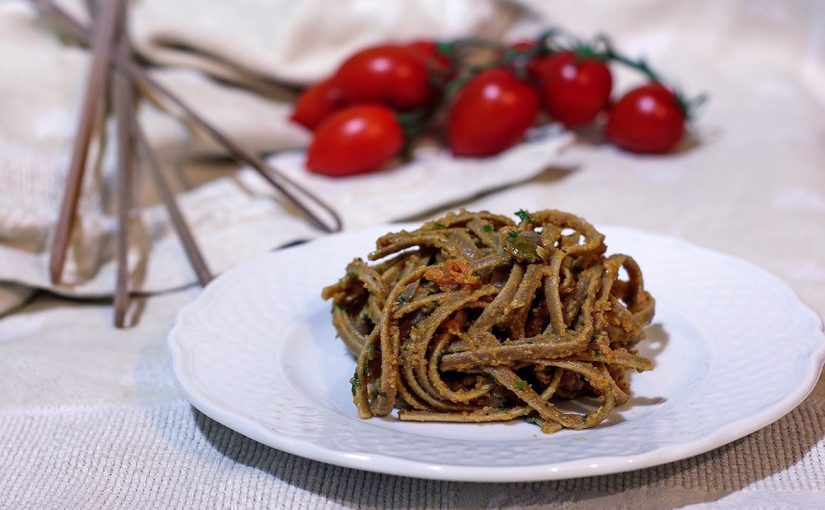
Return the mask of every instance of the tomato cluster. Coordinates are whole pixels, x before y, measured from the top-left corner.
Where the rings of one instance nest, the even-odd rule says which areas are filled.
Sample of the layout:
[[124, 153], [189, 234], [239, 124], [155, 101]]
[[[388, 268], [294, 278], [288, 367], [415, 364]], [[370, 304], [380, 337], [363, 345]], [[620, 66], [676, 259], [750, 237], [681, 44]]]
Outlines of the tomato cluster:
[[[315, 132], [305, 165], [310, 171], [331, 176], [343, 176], [375, 171], [399, 156], [415, 137], [428, 130], [442, 133], [453, 155], [460, 157], [484, 157], [494, 155], [521, 141], [529, 127], [548, 118], [573, 130], [597, 122], [604, 125], [605, 138], [620, 148], [637, 153], [664, 153], [673, 149], [684, 135], [689, 107], [646, 66], [619, 55], [609, 45], [598, 51], [585, 44], [566, 49], [552, 43], [550, 32], [535, 40], [504, 46], [485, 40], [458, 40], [445, 43], [418, 41], [408, 44], [387, 44], [364, 49], [347, 58], [332, 76], [304, 90], [295, 105], [292, 120]], [[649, 80], [612, 103], [613, 81], [609, 64], [614, 61], [639, 69]], [[467, 45], [487, 52], [487, 58], [468, 57]]]

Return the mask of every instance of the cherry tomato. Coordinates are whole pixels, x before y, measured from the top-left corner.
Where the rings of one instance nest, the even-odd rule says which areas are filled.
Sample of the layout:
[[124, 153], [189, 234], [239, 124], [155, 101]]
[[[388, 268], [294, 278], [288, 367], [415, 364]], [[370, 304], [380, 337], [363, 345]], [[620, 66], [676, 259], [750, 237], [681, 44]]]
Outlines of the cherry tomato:
[[294, 106], [293, 112], [290, 118], [294, 122], [298, 123], [311, 130], [315, 130], [320, 123], [332, 113], [340, 109], [346, 105], [339, 88], [332, 79], [326, 79], [305, 89], [298, 98]]
[[487, 156], [501, 152], [521, 139], [524, 133], [533, 123], [537, 115], [539, 107], [538, 93], [526, 83], [516, 78], [511, 71], [499, 68], [485, 71], [472, 78], [458, 93], [448, 112], [447, 129], [449, 145], [453, 153], [458, 156]]
[[540, 86], [542, 85], [544, 75], [549, 74], [557, 64], [558, 59], [554, 58], [556, 54], [551, 54], [547, 55], [541, 55], [533, 57], [527, 64], [527, 71], [529, 79]]
[[359, 102], [384, 103], [394, 108], [408, 110], [426, 105], [434, 94], [430, 84], [427, 66], [424, 60], [412, 49], [398, 45], [383, 45], [365, 49], [349, 57], [339, 68], [335, 76], [336, 82], [339, 86], [345, 99], [354, 103]]
[[319, 126], [309, 147], [306, 168], [313, 172], [330, 176], [343, 176], [369, 172], [375, 170], [399, 152], [403, 146], [404, 138], [402, 129], [392, 110], [382, 105], [357, 105], [348, 107], [333, 114]]
[[[530, 57], [526, 54], [521, 55], [514, 60], [515, 67], [525, 67], [530, 81], [536, 84], [541, 85], [543, 75], [548, 72], [548, 68], [554, 66], [552, 57], [555, 55], [541, 54]], [[534, 39], [523, 39], [516, 42], [510, 46], [512, 49], [521, 52], [528, 52], [535, 49], [539, 42]]]
[[440, 52], [438, 48], [438, 44], [434, 41], [430, 40], [417, 40], [408, 44], [407, 47], [414, 51], [420, 58], [422, 58], [429, 69], [445, 78], [454, 75], [453, 62], [447, 55]]
[[575, 128], [591, 122], [609, 101], [612, 85], [612, 78], [609, 68], [602, 62], [593, 58], [579, 58], [572, 52], [562, 52], [544, 57], [537, 58], [533, 64], [533, 74], [538, 76], [541, 83], [545, 108], [552, 117], [569, 128]]
[[664, 153], [672, 149], [680, 140], [684, 134], [686, 117], [682, 107], [673, 93], [657, 82], [637, 87], [626, 94], [613, 106], [609, 114], [606, 129], [606, 137], [620, 148], [637, 153]]

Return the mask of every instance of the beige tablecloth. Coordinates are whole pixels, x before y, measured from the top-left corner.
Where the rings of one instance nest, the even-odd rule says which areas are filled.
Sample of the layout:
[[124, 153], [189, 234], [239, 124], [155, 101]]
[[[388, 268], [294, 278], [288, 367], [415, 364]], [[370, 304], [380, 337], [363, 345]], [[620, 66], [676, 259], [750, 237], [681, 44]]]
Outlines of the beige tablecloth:
[[[178, 309], [198, 294], [191, 288], [145, 298], [139, 326], [125, 331], [111, 329], [111, 307], [105, 302], [75, 302], [44, 295], [0, 321], [0, 508], [500, 508], [539, 508], [555, 504], [569, 508], [705, 508], [821, 508], [825, 499], [825, 380], [821, 380], [810, 397], [785, 418], [747, 437], [697, 457], [636, 472], [557, 482], [518, 484], [476, 484], [436, 482], [365, 473], [309, 461], [259, 445], [194, 411], [181, 397], [172, 380], [164, 337]], [[521, 184], [464, 203], [507, 213], [520, 208], [558, 207], [580, 214], [597, 223], [622, 224], [678, 237], [751, 261], [784, 279], [819, 315], [825, 315], [825, 16], [823, 2], [631, 2], [619, 8], [536, 2], [549, 16], [584, 34], [608, 28], [631, 53], [646, 49], [652, 61], [692, 90], [709, 90], [713, 99], [698, 125], [699, 145], [669, 157], [636, 157], [601, 144], [578, 143], [555, 162], [553, 168]]]

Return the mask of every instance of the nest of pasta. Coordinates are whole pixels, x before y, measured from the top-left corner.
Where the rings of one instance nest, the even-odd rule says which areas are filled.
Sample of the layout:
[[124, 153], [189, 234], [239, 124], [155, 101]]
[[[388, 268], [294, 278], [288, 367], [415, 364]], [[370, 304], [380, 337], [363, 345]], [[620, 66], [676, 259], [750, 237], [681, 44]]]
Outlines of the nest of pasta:
[[[589, 223], [574, 215], [555, 210], [516, 213], [520, 222], [493, 213], [460, 211], [423, 224], [419, 229], [387, 234], [376, 241], [376, 250], [369, 255], [372, 265], [358, 258], [350, 262], [342, 279], [322, 291], [323, 298], [333, 300], [333, 322], [340, 338], [358, 358], [352, 382], [353, 399], [362, 418], [386, 415], [397, 407], [400, 420], [448, 422], [488, 422], [527, 419], [549, 433], [565, 428], [581, 429], [595, 426], [629, 398], [628, 370], [651, 370], [653, 364], [635, 350], [654, 314], [654, 299], [644, 288], [641, 270], [631, 257], [620, 254], [606, 255], [605, 237]], [[581, 413], [561, 411], [559, 401], [575, 399], [590, 404]]]

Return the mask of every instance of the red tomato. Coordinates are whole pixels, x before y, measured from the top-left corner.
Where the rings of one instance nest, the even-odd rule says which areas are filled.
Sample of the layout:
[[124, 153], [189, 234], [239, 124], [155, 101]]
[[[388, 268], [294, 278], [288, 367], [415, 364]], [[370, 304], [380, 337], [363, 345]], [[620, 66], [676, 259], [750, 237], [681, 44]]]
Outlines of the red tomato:
[[650, 83], [631, 90], [614, 105], [609, 114], [606, 129], [606, 137], [620, 148], [637, 153], [664, 153], [672, 149], [680, 140], [684, 134], [686, 117], [682, 107], [673, 93], [659, 83]]
[[542, 84], [544, 75], [548, 74], [557, 66], [558, 59], [554, 58], [558, 54], [550, 54], [548, 55], [542, 55], [534, 57], [528, 62], [527, 67], [528, 76], [531, 80], [540, 85]]
[[612, 85], [612, 78], [609, 68], [601, 61], [591, 58], [579, 58], [572, 52], [563, 52], [536, 59], [532, 71], [534, 75], [538, 75], [542, 85], [544, 105], [550, 115], [568, 128], [575, 128], [591, 122], [609, 101]]
[[393, 112], [387, 107], [380, 105], [356, 105], [348, 107], [333, 114], [319, 126], [309, 147], [306, 167], [313, 172], [330, 176], [343, 176], [369, 172], [375, 170], [399, 152], [403, 146], [404, 138], [402, 129]]
[[449, 145], [453, 153], [458, 156], [487, 156], [501, 152], [521, 139], [525, 131], [533, 124], [539, 110], [539, 100], [537, 92], [527, 84], [515, 77], [510, 71], [503, 69], [492, 69], [483, 72], [471, 79], [458, 93], [448, 112], [447, 129]]
[[343, 98], [340, 90], [332, 79], [326, 79], [305, 89], [297, 99], [290, 120], [300, 124], [311, 130], [315, 130], [322, 121], [332, 113], [344, 107], [346, 103]]
[[352, 102], [380, 102], [401, 110], [408, 110], [426, 105], [434, 93], [429, 82], [428, 70], [425, 61], [413, 50], [407, 47], [396, 45], [385, 45], [368, 48], [353, 55], [340, 66], [335, 76], [336, 82], [341, 89], [344, 98]]
[[419, 57], [423, 59], [426, 65], [432, 70], [443, 75], [453, 75], [453, 63], [451, 59], [439, 51], [437, 43], [431, 40], [417, 40], [408, 44], [407, 47], [413, 50]]

